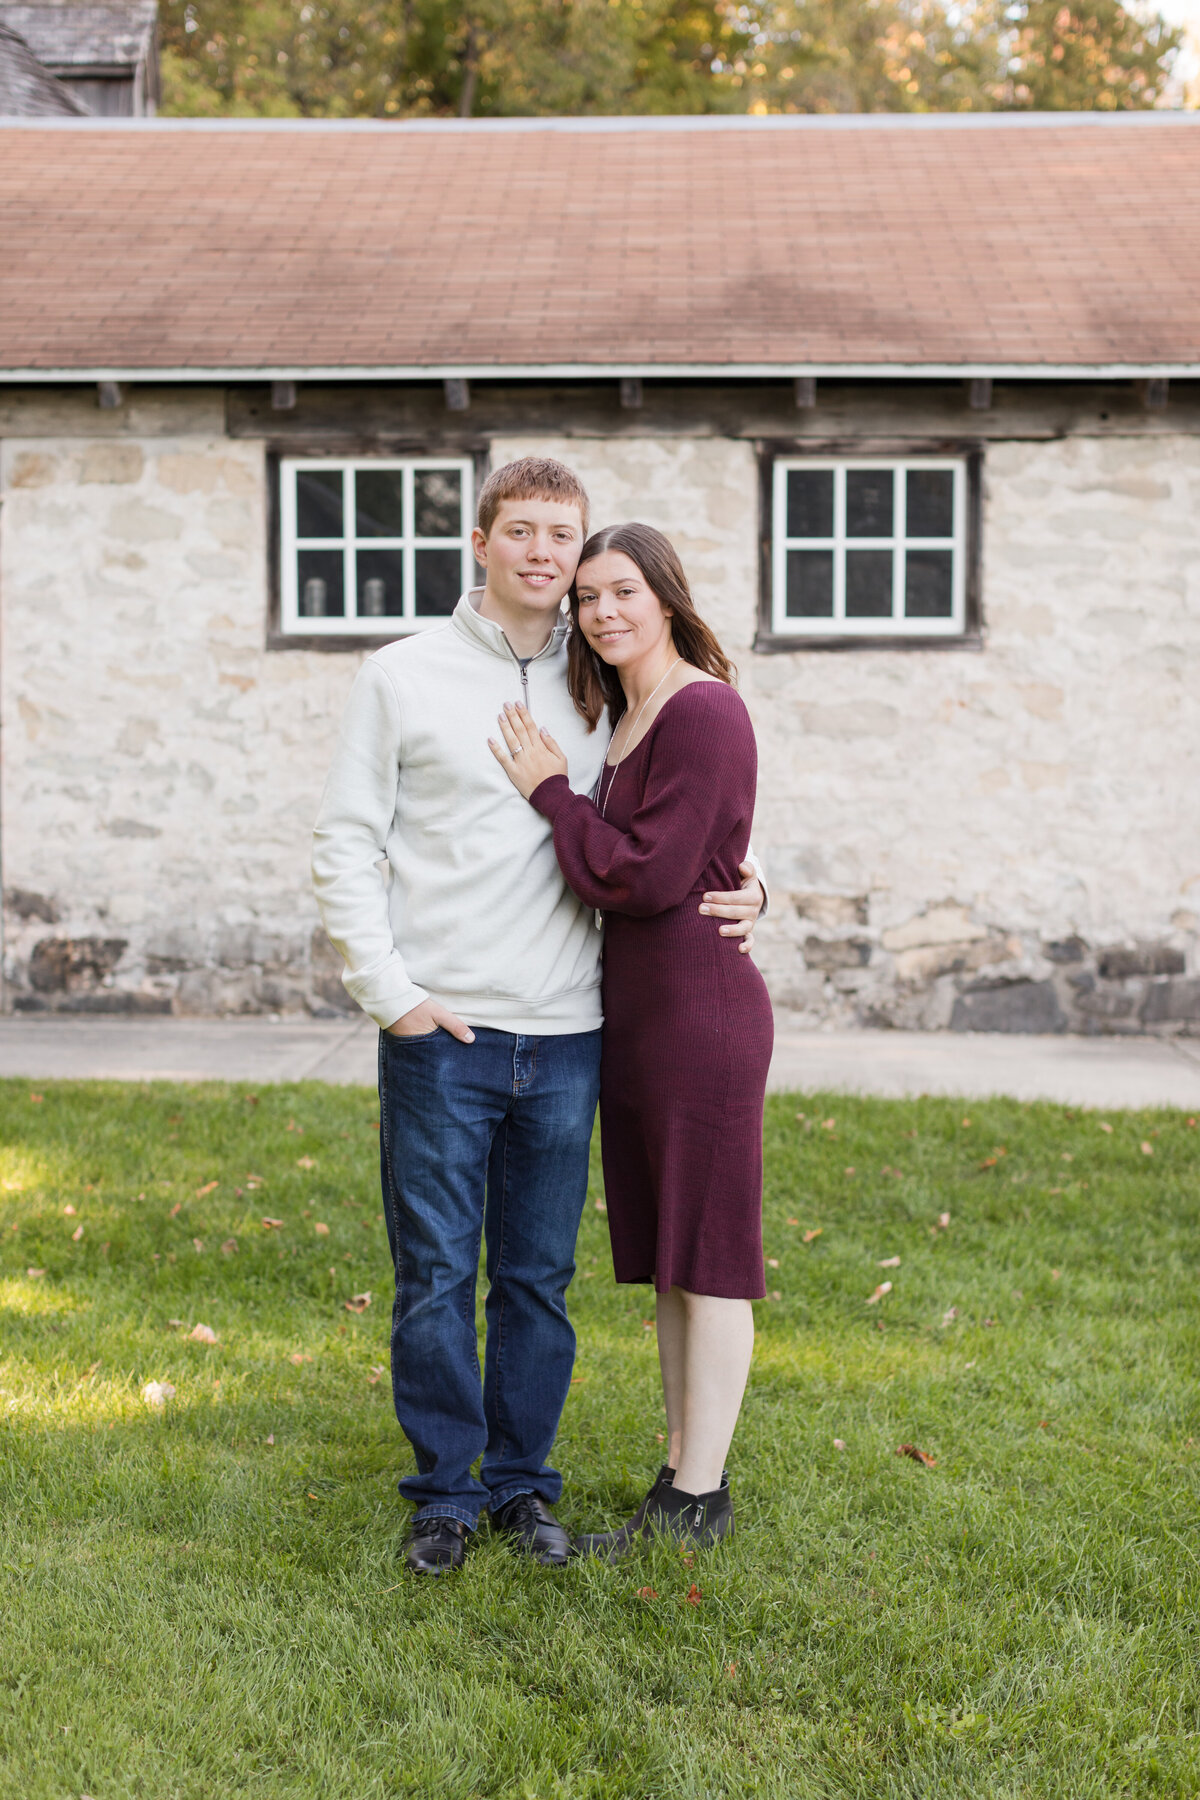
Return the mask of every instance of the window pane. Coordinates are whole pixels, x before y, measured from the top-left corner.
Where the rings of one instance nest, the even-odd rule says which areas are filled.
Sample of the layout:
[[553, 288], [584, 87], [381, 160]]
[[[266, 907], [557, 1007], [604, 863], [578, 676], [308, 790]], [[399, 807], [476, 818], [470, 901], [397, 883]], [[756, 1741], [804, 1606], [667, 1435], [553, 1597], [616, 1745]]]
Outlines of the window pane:
[[360, 617], [397, 617], [403, 613], [403, 552], [399, 550], [358, 550], [357, 555], [357, 609]]
[[953, 613], [953, 555], [951, 551], [909, 550], [906, 557], [905, 611], [908, 618], [949, 618]]
[[415, 551], [416, 579], [416, 612], [419, 617], [448, 616], [453, 612], [460, 596], [462, 563], [459, 550], [436, 550], [424, 549]]
[[789, 551], [787, 555], [786, 586], [786, 614], [789, 618], [804, 617], [833, 617], [833, 551]]
[[462, 533], [461, 510], [461, 473], [457, 470], [420, 470], [414, 476], [415, 535], [419, 537], [460, 537]]
[[909, 469], [907, 473], [907, 510], [906, 531], [907, 537], [951, 537], [953, 533], [953, 472], [949, 470], [931, 470]]
[[403, 473], [400, 469], [360, 470], [355, 473], [356, 530], [359, 537], [388, 537], [399, 538], [403, 536]]
[[791, 470], [787, 476], [787, 536], [791, 538], [833, 537], [834, 472], [830, 470]]
[[297, 533], [300, 538], [340, 538], [343, 534], [343, 474], [338, 470], [298, 471], [296, 477]]
[[301, 617], [344, 617], [343, 560], [341, 551], [302, 551], [298, 552], [298, 579], [297, 584], [298, 610]]
[[863, 551], [847, 550], [846, 555], [846, 578], [845, 611], [847, 617], [892, 617], [893, 556], [891, 551]]
[[848, 470], [846, 480], [846, 537], [886, 537], [892, 535], [894, 478], [892, 470]]

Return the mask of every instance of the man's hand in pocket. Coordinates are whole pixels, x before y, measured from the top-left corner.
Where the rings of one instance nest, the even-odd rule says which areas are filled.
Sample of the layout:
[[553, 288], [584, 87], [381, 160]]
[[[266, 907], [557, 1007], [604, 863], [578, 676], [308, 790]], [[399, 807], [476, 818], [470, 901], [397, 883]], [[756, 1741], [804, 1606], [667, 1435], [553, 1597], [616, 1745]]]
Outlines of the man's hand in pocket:
[[426, 1035], [441, 1028], [467, 1045], [475, 1042], [473, 1032], [457, 1015], [435, 1000], [428, 999], [387, 1027], [389, 1034], [399, 1037]]

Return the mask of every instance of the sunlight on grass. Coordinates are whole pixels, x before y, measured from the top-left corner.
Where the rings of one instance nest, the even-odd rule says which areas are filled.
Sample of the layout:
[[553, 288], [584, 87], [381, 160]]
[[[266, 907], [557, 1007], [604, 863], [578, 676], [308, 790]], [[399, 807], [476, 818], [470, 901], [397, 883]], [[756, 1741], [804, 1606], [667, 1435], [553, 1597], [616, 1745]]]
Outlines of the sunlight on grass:
[[[45, 1084], [0, 1084], [0, 1491], [11, 1597], [0, 1611], [0, 1794], [43, 1800], [74, 1794], [313, 1800], [880, 1800], [1082, 1800], [1200, 1793], [1200, 1679], [1193, 1647], [1200, 1583], [1194, 1524], [1200, 1457], [1197, 1132], [1177, 1113], [1093, 1116], [1058, 1107], [775, 1097], [767, 1110], [765, 1233], [772, 1300], [759, 1305], [755, 1368], [731, 1462], [739, 1535], [708, 1557], [647, 1545], [627, 1565], [529, 1569], [484, 1530], [453, 1583], [414, 1584], [395, 1563], [405, 1516], [394, 1486], [412, 1462], [392, 1418], [387, 1356], [391, 1272], [378, 1207], [375, 1096], [353, 1090]], [[650, 1292], [612, 1284], [604, 1216], [587, 1206], [571, 1303], [581, 1351], [555, 1457], [567, 1480], [560, 1511], [576, 1530], [626, 1517], [663, 1457], [663, 1423]], [[176, 1388], [160, 1409], [142, 1398], [151, 1380]], [[907, 1442], [937, 1459], [929, 1468], [895, 1452]], [[215, 1346], [188, 1337], [201, 1321], [218, 1334]]]

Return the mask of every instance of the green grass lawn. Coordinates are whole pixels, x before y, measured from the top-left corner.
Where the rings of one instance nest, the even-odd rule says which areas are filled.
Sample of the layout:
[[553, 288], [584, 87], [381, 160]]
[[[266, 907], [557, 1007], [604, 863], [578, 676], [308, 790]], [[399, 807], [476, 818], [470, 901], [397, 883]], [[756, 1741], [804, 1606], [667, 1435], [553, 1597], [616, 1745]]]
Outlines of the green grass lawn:
[[[394, 1487], [410, 1458], [393, 1420], [386, 1369], [390, 1274], [378, 1201], [376, 1103], [371, 1092], [304, 1086], [266, 1088], [0, 1083], [0, 1562], [0, 1794], [34, 1800], [250, 1796], [626, 1797], [1078, 1796], [1200, 1793], [1199, 1130], [1170, 1112], [1103, 1115], [1012, 1103], [880, 1102], [809, 1096], [772, 1099], [767, 1122], [766, 1250], [771, 1262], [748, 1401], [731, 1460], [739, 1536], [708, 1556], [648, 1548], [624, 1567], [528, 1568], [482, 1530], [460, 1577], [418, 1584], [395, 1561], [405, 1516]], [[614, 1287], [602, 1213], [588, 1200], [572, 1297], [580, 1356], [559, 1442], [567, 1523], [592, 1528], [629, 1510], [658, 1466], [663, 1428], [648, 1290]], [[151, 1380], [175, 1386], [161, 1411], [141, 1397]], [[937, 1466], [895, 1455], [901, 1442], [919, 1446]]]

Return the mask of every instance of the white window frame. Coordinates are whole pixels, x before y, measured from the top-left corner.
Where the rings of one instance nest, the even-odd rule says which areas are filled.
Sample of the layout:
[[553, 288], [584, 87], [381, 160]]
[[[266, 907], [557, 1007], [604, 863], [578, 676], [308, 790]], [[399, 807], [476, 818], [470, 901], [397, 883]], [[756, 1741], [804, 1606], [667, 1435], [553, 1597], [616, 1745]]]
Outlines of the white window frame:
[[[460, 548], [460, 594], [475, 581], [475, 565], [470, 535], [474, 520], [474, 462], [468, 457], [285, 457], [280, 459], [280, 628], [283, 636], [396, 637], [446, 624], [446, 614], [422, 618], [415, 613], [415, 554], [416, 550]], [[353, 477], [357, 471], [371, 472], [401, 470], [404, 533], [399, 537], [354, 536]], [[342, 473], [343, 523], [351, 531], [340, 538], [299, 538], [297, 532], [296, 474], [333, 471]], [[414, 535], [414, 475], [424, 470], [455, 471], [460, 474], [461, 532], [459, 537], [435, 538]], [[404, 614], [357, 615], [356, 557], [359, 550], [401, 550], [403, 557]], [[300, 614], [297, 571], [300, 550], [340, 551], [343, 557], [344, 617], [312, 617]]]
[[[968, 469], [966, 457], [929, 457], [911, 455], [850, 458], [827, 456], [781, 456], [774, 462], [772, 496], [772, 632], [780, 637], [805, 638], [830, 637], [962, 637], [966, 630], [967, 569]], [[894, 472], [894, 524], [906, 518], [906, 475], [909, 470], [947, 470], [953, 473], [953, 536], [945, 538], [913, 537], [894, 533], [889, 537], [853, 538], [846, 535], [846, 475], [854, 470]], [[906, 618], [903, 613], [907, 551], [925, 549], [952, 550], [952, 611], [947, 618]], [[893, 556], [892, 615], [860, 618], [845, 616], [845, 550], [890, 550]], [[833, 551], [834, 566], [833, 614], [829, 617], [789, 617], [786, 611], [787, 552], [800, 549]], [[834, 472], [834, 535], [820, 538], [788, 538], [787, 533], [787, 476], [793, 470]]]

